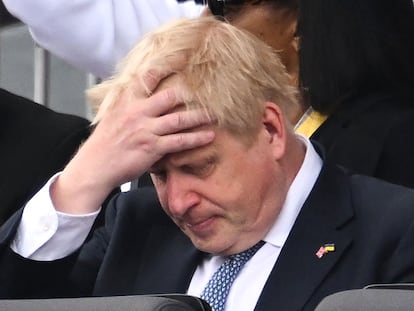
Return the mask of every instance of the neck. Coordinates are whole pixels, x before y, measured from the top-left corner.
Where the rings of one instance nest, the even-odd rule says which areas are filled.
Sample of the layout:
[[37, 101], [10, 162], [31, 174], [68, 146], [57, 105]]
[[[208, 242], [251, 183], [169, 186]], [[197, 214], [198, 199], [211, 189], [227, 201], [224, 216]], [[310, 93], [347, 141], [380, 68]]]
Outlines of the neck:
[[305, 104], [303, 101], [299, 101], [299, 107], [296, 112], [292, 114], [292, 119], [290, 120], [292, 125], [293, 125], [297, 124], [302, 117], [306, 112], [309, 109], [310, 105]]
[[290, 133], [287, 142], [285, 160], [286, 161], [285, 166], [287, 169], [286, 174], [288, 185], [290, 186], [296, 176], [302, 165], [305, 157], [306, 151], [306, 147], [303, 141], [299, 138], [293, 133]]

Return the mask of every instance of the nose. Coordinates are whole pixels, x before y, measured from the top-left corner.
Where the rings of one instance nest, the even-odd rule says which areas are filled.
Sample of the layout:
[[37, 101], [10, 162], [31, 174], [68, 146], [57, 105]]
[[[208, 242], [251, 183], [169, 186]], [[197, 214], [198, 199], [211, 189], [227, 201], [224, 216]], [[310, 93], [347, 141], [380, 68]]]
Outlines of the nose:
[[178, 176], [172, 174], [168, 176], [167, 185], [167, 191], [168, 209], [172, 216], [176, 218], [180, 218], [190, 209], [200, 203], [200, 196], [193, 188], [193, 184], [190, 179], [183, 176]]

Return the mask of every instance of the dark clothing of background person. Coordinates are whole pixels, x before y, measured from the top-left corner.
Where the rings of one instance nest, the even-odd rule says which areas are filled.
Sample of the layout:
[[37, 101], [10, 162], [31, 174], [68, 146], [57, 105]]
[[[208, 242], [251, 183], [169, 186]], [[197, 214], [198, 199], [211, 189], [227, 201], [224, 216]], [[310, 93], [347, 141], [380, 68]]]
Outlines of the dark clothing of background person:
[[414, 99], [413, 95], [375, 90], [367, 90], [354, 93], [343, 99], [339, 109], [331, 114], [322, 125], [312, 134], [311, 139], [320, 143], [326, 149], [326, 160], [343, 166], [358, 174], [373, 176], [390, 182], [414, 188], [414, 168], [413, 164], [414, 154], [414, 144], [411, 140], [414, 136]]
[[77, 116], [59, 113], [2, 89], [0, 89], [0, 144], [2, 152], [0, 154], [1, 171], [0, 182], [0, 224], [4, 223], [13, 213], [24, 205], [52, 175], [61, 170], [72, 157], [79, 147], [82, 141], [88, 137], [90, 133], [89, 121]]

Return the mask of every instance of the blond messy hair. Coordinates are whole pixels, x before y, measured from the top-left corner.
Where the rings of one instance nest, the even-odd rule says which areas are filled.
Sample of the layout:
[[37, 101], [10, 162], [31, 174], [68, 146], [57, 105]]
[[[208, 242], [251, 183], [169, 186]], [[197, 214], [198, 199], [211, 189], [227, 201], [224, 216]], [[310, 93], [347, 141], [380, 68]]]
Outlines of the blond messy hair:
[[[211, 17], [204, 17], [195, 19], [182, 19], [171, 22], [146, 35], [130, 52], [120, 64], [115, 75], [102, 83], [88, 90], [87, 94], [90, 101], [99, 108], [94, 123], [98, 122], [111, 105], [115, 104], [121, 92], [129, 85], [139, 83], [146, 89], [148, 96], [152, 93], [144, 83], [143, 77], [151, 70], [160, 71], [171, 70], [176, 74], [187, 92], [183, 104], [189, 109], [202, 108], [213, 118], [217, 120], [217, 125], [235, 134], [251, 136], [259, 126], [265, 101], [277, 103], [290, 121], [299, 106], [296, 97], [296, 89], [290, 85], [290, 78], [274, 50], [252, 34]], [[185, 61], [179, 69], [175, 69], [174, 63]]]

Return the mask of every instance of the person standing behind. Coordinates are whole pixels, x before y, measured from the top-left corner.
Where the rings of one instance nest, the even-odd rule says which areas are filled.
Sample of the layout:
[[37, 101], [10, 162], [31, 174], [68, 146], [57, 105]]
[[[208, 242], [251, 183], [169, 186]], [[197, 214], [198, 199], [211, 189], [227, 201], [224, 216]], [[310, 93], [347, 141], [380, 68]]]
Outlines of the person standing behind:
[[48, 0], [2, 0], [9, 11], [23, 22], [28, 25], [34, 40], [41, 46], [64, 60], [80, 69], [93, 74], [101, 78], [106, 78], [113, 73], [116, 64], [144, 34], [165, 22], [180, 17], [197, 17], [204, 7], [191, 2], [179, 4], [174, 0], [124, 0], [120, 1], [100, 0], [55, 1], [52, 3]]
[[55, 112], [27, 99], [11, 93], [0, 88], [0, 145], [2, 151], [0, 155], [1, 170], [0, 185], [0, 224], [4, 223], [14, 212], [26, 203], [43, 185], [52, 175], [61, 170], [70, 160], [81, 144], [90, 135], [90, 121], [77, 116]]
[[414, 156], [414, 144], [406, 139], [414, 135], [412, 123], [414, 119], [414, 93], [412, 92], [414, 83], [414, 6], [412, 0], [379, 1], [375, 0], [299, 0], [301, 11], [297, 33], [300, 42], [299, 59], [299, 80], [305, 104], [311, 106], [314, 110], [327, 116], [327, 120], [321, 125], [311, 137], [325, 147], [329, 159], [358, 173], [373, 176], [398, 184], [414, 187], [414, 166], [412, 160]]
[[414, 96], [412, 90], [414, 75], [414, 6], [411, 0], [382, 1], [372, 0], [316, 0], [265, 0], [257, 2], [245, 1], [231, 1], [221, 2], [212, 0], [212, 13], [255, 34], [280, 52], [287, 68], [299, 87], [305, 112], [296, 125], [297, 131], [322, 144], [325, 148], [328, 160], [348, 168], [357, 173], [373, 176], [398, 184], [414, 187], [414, 168], [411, 160], [414, 156], [414, 144], [407, 143], [406, 138], [414, 135], [412, 124], [414, 117]]

